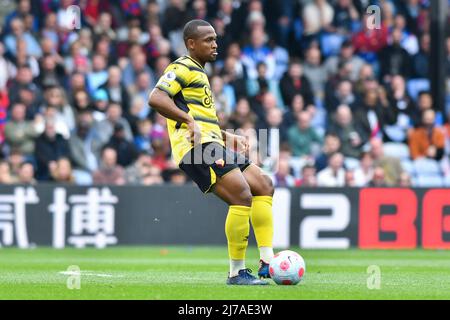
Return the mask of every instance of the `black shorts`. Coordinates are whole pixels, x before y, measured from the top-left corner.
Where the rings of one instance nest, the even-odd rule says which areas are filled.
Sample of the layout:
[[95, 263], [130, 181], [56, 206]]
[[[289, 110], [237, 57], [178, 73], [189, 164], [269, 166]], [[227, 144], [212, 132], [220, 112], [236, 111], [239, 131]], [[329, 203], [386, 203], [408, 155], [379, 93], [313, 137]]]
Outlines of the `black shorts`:
[[222, 177], [232, 170], [238, 168], [243, 172], [251, 163], [249, 159], [244, 156], [224, 147], [218, 143], [210, 142], [197, 146], [189, 151], [180, 162], [179, 167], [196, 183], [203, 193], [207, 193], [211, 191], [211, 187], [216, 183], [217, 177]]

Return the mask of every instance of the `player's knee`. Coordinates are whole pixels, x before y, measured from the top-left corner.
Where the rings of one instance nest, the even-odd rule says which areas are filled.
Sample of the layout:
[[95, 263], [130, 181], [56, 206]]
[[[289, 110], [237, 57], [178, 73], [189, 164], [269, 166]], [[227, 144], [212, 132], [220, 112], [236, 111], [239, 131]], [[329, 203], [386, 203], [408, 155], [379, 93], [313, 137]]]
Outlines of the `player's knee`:
[[243, 188], [238, 197], [237, 201], [239, 204], [239, 205], [251, 207], [252, 203], [252, 194], [250, 188], [250, 187], [246, 186], [248, 187]]

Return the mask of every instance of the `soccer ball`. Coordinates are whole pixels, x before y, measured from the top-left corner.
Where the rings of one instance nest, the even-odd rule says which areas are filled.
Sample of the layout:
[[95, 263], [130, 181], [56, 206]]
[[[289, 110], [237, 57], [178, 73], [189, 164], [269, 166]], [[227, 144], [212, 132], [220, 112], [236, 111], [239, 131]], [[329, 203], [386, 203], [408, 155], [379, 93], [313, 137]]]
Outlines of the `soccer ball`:
[[305, 274], [306, 268], [304, 260], [299, 254], [293, 251], [288, 250], [284, 250], [276, 254], [272, 259], [269, 266], [269, 272], [271, 277], [277, 285], [294, 285], [300, 282]]

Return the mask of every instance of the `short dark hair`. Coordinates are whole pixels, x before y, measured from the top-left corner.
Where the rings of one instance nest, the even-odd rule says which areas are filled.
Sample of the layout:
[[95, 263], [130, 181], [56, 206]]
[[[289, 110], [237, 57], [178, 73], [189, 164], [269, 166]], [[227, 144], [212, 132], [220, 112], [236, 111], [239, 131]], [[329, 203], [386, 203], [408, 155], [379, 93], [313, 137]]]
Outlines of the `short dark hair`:
[[431, 97], [431, 92], [427, 90], [423, 90], [418, 93], [418, 98], [424, 95], [430, 95]]
[[184, 26], [183, 33], [183, 38], [186, 45], [188, 39], [194, 39], [198, 37], [198, 27], [203, 26], [211, 26], [211, 24], [204, 20], [199, 19], [195, 19], [190, 21]]

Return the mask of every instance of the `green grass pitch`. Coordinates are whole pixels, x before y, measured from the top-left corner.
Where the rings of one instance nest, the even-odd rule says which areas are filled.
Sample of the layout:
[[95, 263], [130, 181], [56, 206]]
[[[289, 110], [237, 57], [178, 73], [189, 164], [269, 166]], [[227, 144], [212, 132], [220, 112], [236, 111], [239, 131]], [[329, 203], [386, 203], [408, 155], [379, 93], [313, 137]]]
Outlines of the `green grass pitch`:
[[[250, 299], [254, 300], [265, 299], [450, 299], [450, 251], [413, 250], [409, 251], [315, 250], [301, 250], [292, 247], [305, 258], [307, 268], [304, 280], [297, 286], [277, 286], [272, 281], [270, 286], [257, 287], [225, 286], [228, 267], [226, 247], [168, 247], [118, 247], [101, 250], [91, 249], [68, 249], [58, 250], [47, 248], [40, 248], [25, 250], [6, 248], [0, 249], [0, 299], [185, 299], [189, 300], [204, 299]], [[369, 290], [367, 286], [368, 273], [367, 268], [371, 265], [378, 265], [381, 271], [381, 286], [379, 290]], [[68, 290], [67, 281], [70, 276], [65, 273], [71, 264], [80, 267], [80, 289]], [[247, 253], [248, 265], [256, 274], [258, 257], [257, 248], [251, 247]]]

